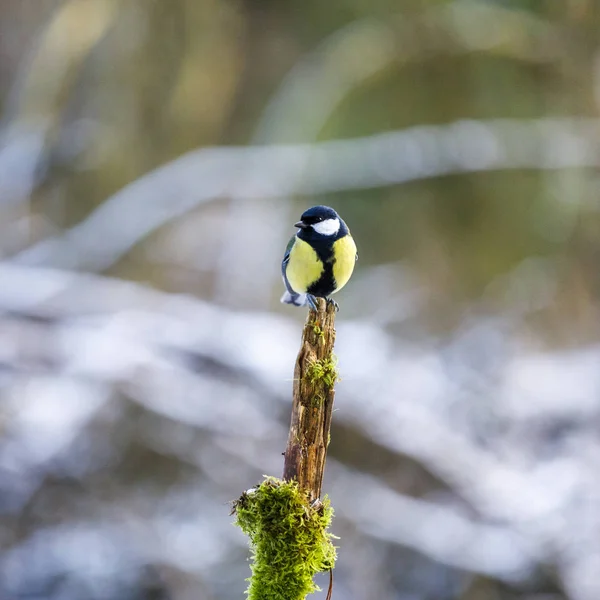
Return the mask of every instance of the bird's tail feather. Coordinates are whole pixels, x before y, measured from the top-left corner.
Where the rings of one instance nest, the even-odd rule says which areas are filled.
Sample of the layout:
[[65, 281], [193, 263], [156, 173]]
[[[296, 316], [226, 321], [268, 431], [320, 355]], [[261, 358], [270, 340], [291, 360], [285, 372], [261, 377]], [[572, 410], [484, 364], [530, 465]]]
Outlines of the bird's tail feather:
[[293, 294], [286, 290], [280, 299], [281, 303], [290, 304], [300, 307], [306, 305], [307, 299], [306, 294], [299, 294], [295, 293]]

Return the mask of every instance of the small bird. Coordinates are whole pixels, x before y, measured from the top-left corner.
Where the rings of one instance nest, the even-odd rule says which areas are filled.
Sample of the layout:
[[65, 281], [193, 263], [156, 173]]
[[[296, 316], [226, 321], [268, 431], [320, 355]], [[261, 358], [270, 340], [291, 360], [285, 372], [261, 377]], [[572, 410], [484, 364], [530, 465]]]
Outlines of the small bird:
[[294, 226], [300, 229], [289, 241], [282, 263], [282, 274], [286, 290], [280, 302], [300, 306], [309, 305], [313, 310], [317, 310], [315, 297], [323, 297], [338, 310], [340, 306], [328, 296], [338, 291], [347, 283], [351, 276], [358, 256], [356, 246], [347, 226], [333, 208], [320, 205], [309, 209], [302, 214], [301, 219]]

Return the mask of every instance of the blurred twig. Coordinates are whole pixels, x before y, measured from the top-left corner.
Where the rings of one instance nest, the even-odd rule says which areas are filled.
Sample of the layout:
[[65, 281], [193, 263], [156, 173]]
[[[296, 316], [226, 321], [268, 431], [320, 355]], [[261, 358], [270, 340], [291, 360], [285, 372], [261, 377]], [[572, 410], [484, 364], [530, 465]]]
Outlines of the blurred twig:
[[361, 138], [309, 144], [239, 148], [211, 148], [194, 151], [138, 179], [110, 198], [84, 220], [63, 235], [45, 240], [13, 257], [16, 262], [29, 265], [54, 265], [71, 268], [104, 269], [113, 264], [134, 246], [152, 232], [203, 203], [226, 196], [235, 188], [236, 196], [247, 200], [279, 198], [297, 194], [317, 195], [329, 192], [385, 186], [450, 174], [527, 168], [550, 169], [599, 166], [600, 120], [584, 118], [549, 119], [501, 119], [482, 121], [465, 120], [442, 126], [422, 126]]
[[117, 13], [118, 0], [91, 0], [84, 2], [71, 0], [62, 4], [39, 37], [20, 67], [19, 74], [8, 96], [0, 134], [0, 205], [27, 201], [36, 184], [36, 179], [49, 144], [59, 135], [62, 126], [61, 119], [65, 107], [72, 95], [72, 87], [90, 53], [108, 31]]

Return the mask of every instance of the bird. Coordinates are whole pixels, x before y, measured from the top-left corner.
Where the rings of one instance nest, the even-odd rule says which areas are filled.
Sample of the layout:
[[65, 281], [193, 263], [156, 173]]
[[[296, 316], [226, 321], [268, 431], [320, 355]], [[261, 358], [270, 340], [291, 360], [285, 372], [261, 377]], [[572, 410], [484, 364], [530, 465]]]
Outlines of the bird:
[[286, 290], [281, 298], [282, 303], [298, 306], [308, 305], [317, 312], [316, 297], [324, 298], [339, 311], [339, 305], [330, 296], [344, 287], [351, 277], [358, 255], [355, 242], [346, 224], [334, 209], [327, 206], [319, 205], [306, 210], [294, 227], [298, 227], [298, 232], [289, 240], [282, 263], [282, 275]]

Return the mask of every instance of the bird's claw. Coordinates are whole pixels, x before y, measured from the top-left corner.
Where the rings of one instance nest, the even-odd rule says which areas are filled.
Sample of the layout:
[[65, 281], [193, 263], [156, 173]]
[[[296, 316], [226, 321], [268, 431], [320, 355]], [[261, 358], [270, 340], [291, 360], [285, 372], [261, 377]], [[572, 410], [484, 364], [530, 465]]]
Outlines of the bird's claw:
[[[307, 293], [307, 302], [311, 309], [318, 313], [318, 307], [317, 300], [315, 296]], [[327, 305], [333, 305], [336, 312], [339, 311], [339, 305], [336, 301], [329, 297], [325, 298]]]
[[336, 301], [331, 298], [327, 297], [326, 300], [327, 304], [329, 305], [329, 304], [333, 305], [334, 308], [337, 313], [339, 310], [339, 305]]

